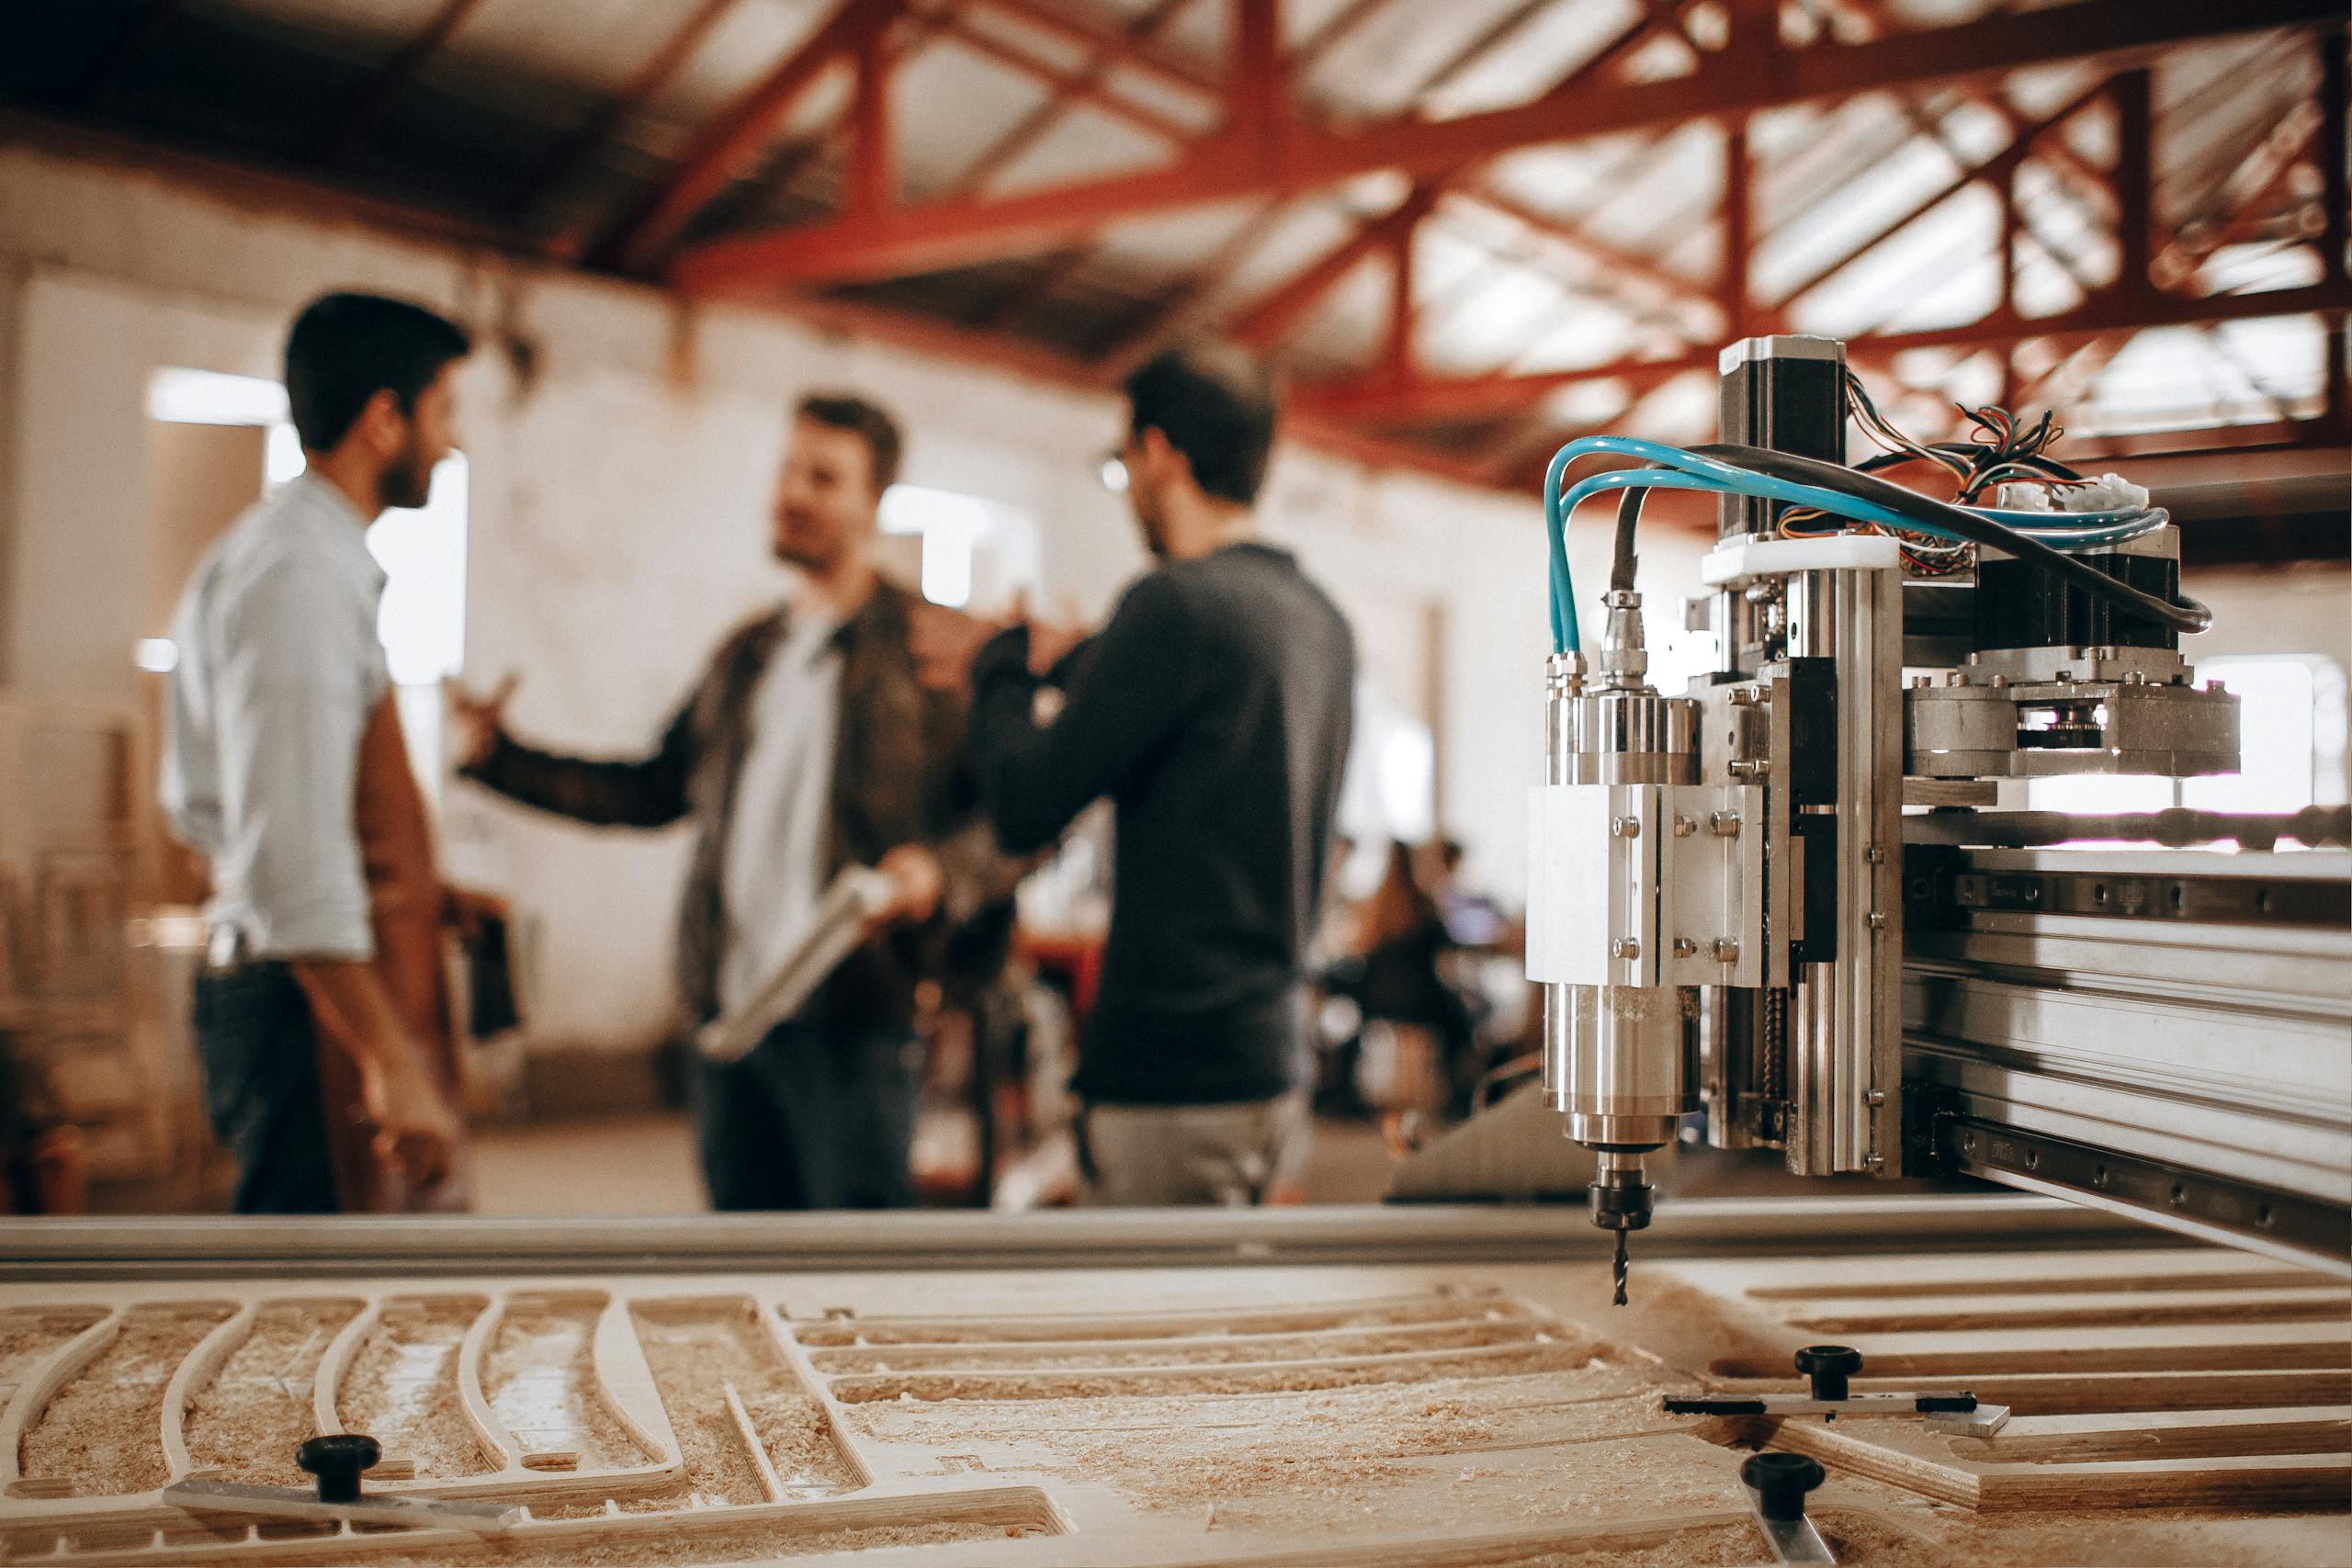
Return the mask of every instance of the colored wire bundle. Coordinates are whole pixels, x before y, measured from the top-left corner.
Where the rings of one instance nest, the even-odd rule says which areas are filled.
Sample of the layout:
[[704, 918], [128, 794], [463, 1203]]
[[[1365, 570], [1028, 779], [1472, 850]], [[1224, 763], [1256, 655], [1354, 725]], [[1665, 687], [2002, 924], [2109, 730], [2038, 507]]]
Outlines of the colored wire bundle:
[[[2210, 612], [2193, 601], [2177, 604], [2124, 584], [2064, 552], [2109, 547], [2165, 525], [2169, 519], [2160, 509], [2068, 513], [2011, 512], [1939, 502], [1854, 468], [1753, 447], [1722, 445], [1686, 449], [1627, 436], [1584, 437], [1562, 446], [1547, 468], [1545, 497], [1553, 634], [1556, 649], [1579, 651], [1580, 635], [1565, 543], [1566, 523], [1577, 504], [1605, 491], [1623, 491], [1611, 586], [1630, 586], [1640, 498], [1652, 489], [1679, 489], [1754, 496], [1786, 502], [1915, 542], [1913, 549], [1950, 550], [1987, 543], [2137, 614], [2192, 632], [2210, 625]], [[1654, 467], [1594, 474], [1563, 493], [1561, 483], [1573, 461], [1595, 454], [1626, 457]], [[2003, 463], [2041, 461], [2036, 452], [2005, 457]]]

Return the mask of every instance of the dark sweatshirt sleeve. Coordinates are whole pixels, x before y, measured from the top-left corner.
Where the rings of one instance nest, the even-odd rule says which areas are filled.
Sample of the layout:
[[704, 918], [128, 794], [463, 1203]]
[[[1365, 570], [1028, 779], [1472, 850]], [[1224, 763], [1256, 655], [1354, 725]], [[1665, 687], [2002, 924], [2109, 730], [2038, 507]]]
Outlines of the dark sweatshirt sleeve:
[[589, 760], [560, 755], [527, 747], [502, 735], [481, 763], [460, 771], [462, 774], [518, 803], [591, 825], [655, 829], [684, 818], [689, 808], [686, 785], [699, 750], [692, 701], [674, 716], [654, 754], [641, 759]]
[[1063, 707], [1052, 723], [1040, 728], [1033, 717], [1038, 681], [1027, 669], [1027, 633], [1017, 627], [993, 639], [975, 660], [971, 742], [984, 802], [1003, 849], [1017, 855], [1048, 845], [1092, 800], [1117, 788], [1185, 719], [1204, 691], [1204, 660], [1197, 626], [1175, 586], [1157, 571], [1132, 586], [1104, 629], [1056, 669], [1069, 675]]

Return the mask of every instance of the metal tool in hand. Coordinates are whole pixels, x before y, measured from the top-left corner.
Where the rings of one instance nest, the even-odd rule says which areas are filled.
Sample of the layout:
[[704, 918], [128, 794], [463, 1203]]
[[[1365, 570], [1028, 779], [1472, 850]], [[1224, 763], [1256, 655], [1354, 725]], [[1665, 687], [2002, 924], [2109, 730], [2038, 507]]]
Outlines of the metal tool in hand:
[[379, 1441], [360, 1434], [343, 1433], [315, 1437], [302, 1443], [295, 1454], [298, 1466], [316, 1477], [315, 1491], [192, 1477], [172, 1483], [162, 1491], [162, 1501], [191, 1511], [426, 1528], [456, 1529], [480, 1534], [502, 1533], [521, 1522], [522, 1509], [513, 1505], [433, 1497], [367, 1494], [361, 1489], [360, 1475], [381, 1460]]
[[1794, 1564], [1834, 1564], [1837, 1560], [1805, 1510], [1805, 1495], [1822, 1484], [1826, 1472], [1818, 1461], [1805, 1455], [1781, 1451], [1758, 1452], [1744, 1463], [1740, 1472], [1757, 1521], [1780, 1562]]
[[1860, 1352], [1847, 1347], [1825, 1345], [1804, 1348], [1795, 1353], [1795, 1369], [1809, 1380], [1809, 1393], [1666, 1398], [1662, 1407], [1667, 1414], [1783, 1416], [1818, 1415], [1832, 1422], [1840, 1416], [1883, 1418], [1921, 1417], [1935, 1430], [1984, 1438], [1999, 1431], [2010, 1416], [2007, 1406], [1982, 1404], [1972, 1393], [1940, 1395], [1903, 1393], [1854, 1393], [1849, 1381], [1862, 1369]]
[[700, 1052], [714, 1062], [734, 1062], [748, 1055], [779, 1023], [793, 1016], [858, 944], [871, 921], [892, 904], [898, 886], [888, 874], [855, 863], [842, 868], [823, 891], [807, 931], [742, 1005], [703, 1027], [695, 1038]]

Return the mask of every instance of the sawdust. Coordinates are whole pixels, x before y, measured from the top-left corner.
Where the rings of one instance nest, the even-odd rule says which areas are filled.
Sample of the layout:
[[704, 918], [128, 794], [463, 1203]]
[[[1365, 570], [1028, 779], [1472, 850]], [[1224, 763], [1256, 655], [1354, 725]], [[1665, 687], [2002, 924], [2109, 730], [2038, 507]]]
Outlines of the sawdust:
[[834, 1347], [1180, 1337], [1363, 1329], [1480, 1317], [1497, 1320], [1533, 1315], [1526, 1305], [1488, 1291], [1433, 1292], [1420, 1296], [1374, 1302], [1340, 1303], [1322, 1308], [1275, 1309], [1211, 1314], [1140, 1314], [1115, 1317], [1029, 1317], [991, 1320], [921, 1318], [834, 1318], [794, 1323], [795, 1337], [807, 1347]]
[[919, 1402], [1099, 1399], [1170, 1393], [1199, 1394], [1303, 1392], [1380, 1383], [1417, 1383], [1449, 1376], [1502, 1375], [1540, 1371], [1570, 1371], [1592, 1363], [1600, 1350], [1597, 1340], [1576, 1339], [1492, 1352], [1442, 1353], [1389, 1359], [1175, 1371], [1044, 1372], [1020, 1375], [939, 1374], [854, 1376], [832, 1383], [834, 1397], [848, 1404], [910, 1398]]
[[398, 1297], [387, 1302], [351, 1361], [338, 1391], [337, 1408], [346, 1429], [376, 1437], [387, 1460], [413, 1460], [417, 1479], [469, 1476], [498, 1468], [468, 1423], [458, 1388], [458, 1349], [468, 1329], [488, 1303], [481, 1296]]
[[[1513, 1553], [1478, 1561], [1476, 1568], [1745, 1568], [1771, 1560], [1768, 1542], [1756, 1525], [1742, 1522], [1692, 1526], [1652, 1540], [1637, 1531], [1612, 1533], [1523, 1554]], [[1867, 1514], [1826, 1509], [1815, 1522], [1838, 1562], [1859, 1568], [1958, 1568], [1958, 1558]]]
[[1202, 1338], [1149, 1342], [1149, 1348], [1120, 1349], [1123, 1340], [1080, 1342], [1051, 1349], [1033, 1349], [1018, 1345], [971, 1345], [817, 1350], [810, 1357], [816, 1370], [829, 1374], [901, 1373], [933, 1370], [982, 1370], [1031, 1371], [1172, 1365], [1207, 1365], [1368, 1356], [1518, 1344], [1545, 1344], [1565, 1338], [1570, 1331], [1536, 1320], [1503, 1319], [1381, 1332]]
[[179, 1364], [210, 1330], [234, 1314], [231, 1304], [198, 1303], [138, 1307], [127, 1312], [117, 1337], [53, 1396], [20, 1441], [19, 1472], [28, 1477], [56, 1477], [70, 1483], [69, 1495], [94, 1496], [137, 1493], [159, 1486], [168, 1478], [160, 1436], [164, 1390]]
[[93, 1307], [17, 1309], [0, 1314], [0, 1406], [5, 1404], [21, 1380], [33, 1372], [51, 1354], [105, 1316], [104, 1309]]
[[606, 1298], [605, 1297], [518, 1298], [510, 1303], [489, 1348], [482, 1374], [485, 1395], [495, 1416], [526, 1451], [569, 1450], [577, 1452], [582, 1470], [628, 1468], [647, 1462], [647, 1455], [615, 1415], [601, 1392], [594, 1366], [594, 1339]]
[[228, 1479], [266, 1484], [303, 1485], [309, 1480], [294, 1462], [294, 1450], [315, 1431], [313, 1382], [321, 1359], [334, 1335], [361, 1309], [358, 1302], [282, 1301], [266, 1303], [256, 1311], [250, 1331], [191, 1402], [184, 1417], [183, 1434], [193, 1467], [219, 1471]]
[[725, 1387], [732, 1383], [789, 1499], [828, 1496], [856, 1489], [864, 1481], [838, 1445], [822, 1403], [805, 1390], [748, 1298], [723, 1298], [706, 1302], [640, 1303], [632, 1309], [639, 1337], [680, 1446], [693, 1488], [716, 1500], [745, 1505], [767, 1500], [760, 1477], [726, 1402]]

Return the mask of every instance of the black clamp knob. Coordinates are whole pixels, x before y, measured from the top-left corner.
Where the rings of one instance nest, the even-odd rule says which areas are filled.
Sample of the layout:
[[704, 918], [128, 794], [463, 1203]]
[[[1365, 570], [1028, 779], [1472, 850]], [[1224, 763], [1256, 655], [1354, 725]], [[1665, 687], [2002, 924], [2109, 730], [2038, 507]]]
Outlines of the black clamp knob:
[[295, 1461], [300, 1469], [317, 1478], [317, 1498], [325, 1503], [350, 1503], [361, 1496], [360, 1476], [381, 1460], [379, 1441], [365, 1434], [339, 1433], [313, 1437], [299, 1446]]
[[1861, 1370], [1863, 1360], [1860, 1352], [1845, 1346], [1824, 1345], [1803, 1348], [1794, 1353], [1795, 1370], [1810, 1381], [1812, 1397], [1818, 1402], [1843, 1401], [1849, 1396], [1849, 1380]]
[[1758, 1510], [1763, 1518], [1777, 1522], [1792, 1522], [1805, 1517], [1805, 1496], [1823, 1483], [1826, 1473], [1818, 1461], [1803, 1454], [1776, 1450], [1758, 1453], [1744, 1462], [1740, 1473], [1743, 1483], [1756, 1495]]

